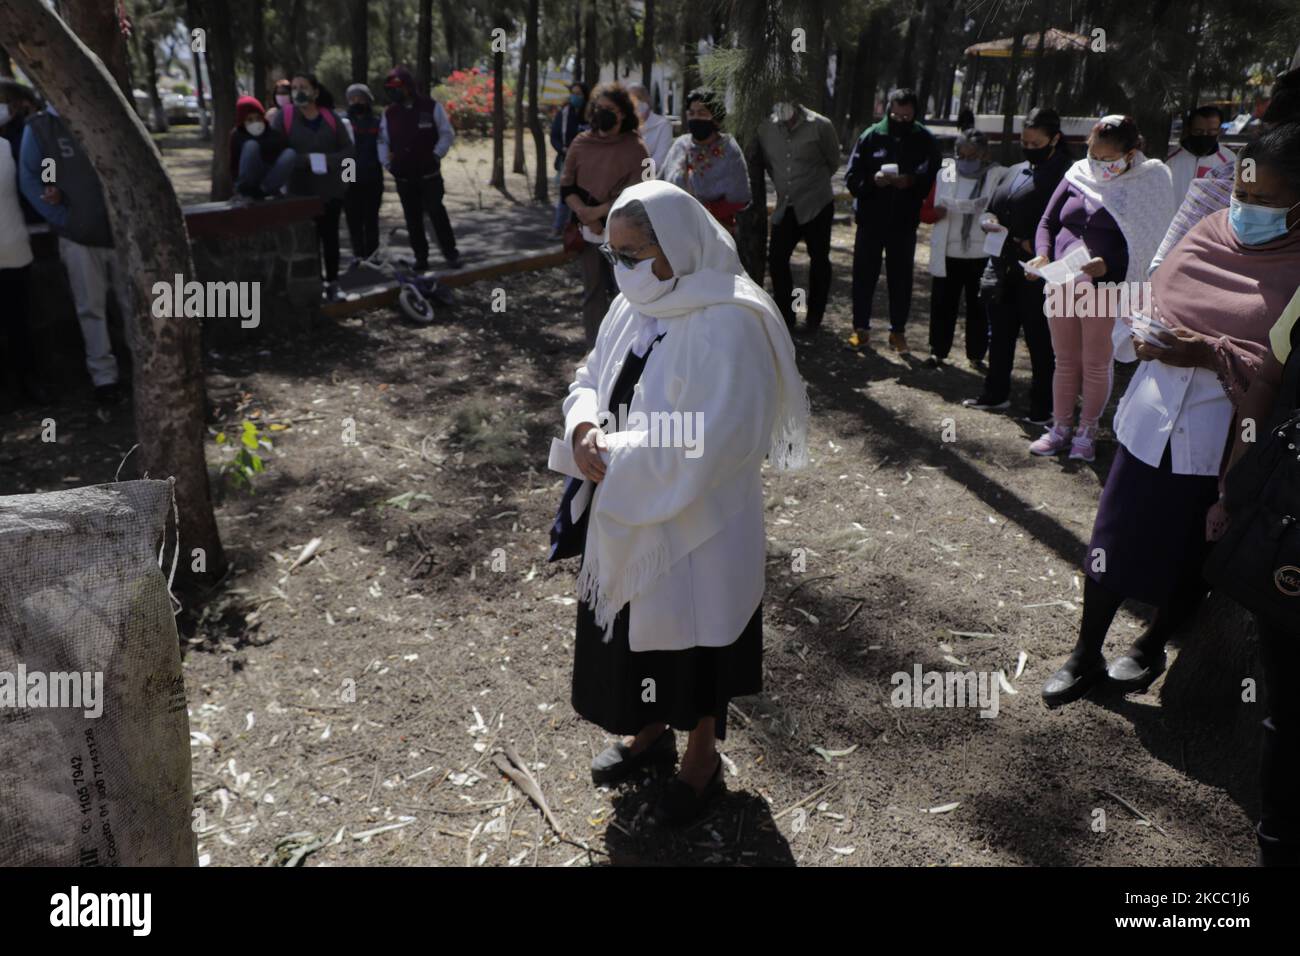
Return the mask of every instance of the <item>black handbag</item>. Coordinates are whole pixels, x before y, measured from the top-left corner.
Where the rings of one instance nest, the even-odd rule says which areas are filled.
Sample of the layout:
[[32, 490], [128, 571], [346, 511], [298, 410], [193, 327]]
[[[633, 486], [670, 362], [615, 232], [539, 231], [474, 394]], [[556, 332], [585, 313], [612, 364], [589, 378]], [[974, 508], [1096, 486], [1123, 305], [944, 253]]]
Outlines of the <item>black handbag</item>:
[[1204, 567], [1204, 577], [1214, 587], [1274, 626], [1300, 631], [1300, 513], [1300, 382], [1300, 322], [1291, 333], [1291, 350], [1284, 368], [1283, 381], [1269, 426], [1226, 476], [1224, 505], [1230, 518], [1228, 529], [1212, 550]]

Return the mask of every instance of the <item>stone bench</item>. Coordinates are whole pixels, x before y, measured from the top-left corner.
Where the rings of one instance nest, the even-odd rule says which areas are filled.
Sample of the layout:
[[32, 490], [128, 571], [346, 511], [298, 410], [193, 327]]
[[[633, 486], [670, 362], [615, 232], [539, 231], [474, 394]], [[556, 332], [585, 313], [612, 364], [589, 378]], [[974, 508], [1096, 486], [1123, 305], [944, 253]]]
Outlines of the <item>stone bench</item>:
[[[203, 349], [221, 351], [269, 334], [306, 335], [319, 312], [322, 286], [317, 256], [314, 219], [324, 209], [318, 197], [288, 197], [251, 203], [214, 202], [187, 206], [184, 211], [196, 275], [183, 277], [187, 282], [260, 282], [260, 320], [256, 327], [244, 327], [238, 318], [213, 319], [203, 322]], [[58, 250], [57, 238], [44, 223], [29, 226], [34, 254], [30, 322], [35, 352], [41, 363], [39, 376], [53, 386], [72, 387], [89, 382], [84, 366], [84, 350], [72, 296]], [[109, 295], [109, 326], [116, 354], [121, 364], [129, 364], [123, 319]], [[158, 276], [155, 281], [172, 281], [172, 277]]]

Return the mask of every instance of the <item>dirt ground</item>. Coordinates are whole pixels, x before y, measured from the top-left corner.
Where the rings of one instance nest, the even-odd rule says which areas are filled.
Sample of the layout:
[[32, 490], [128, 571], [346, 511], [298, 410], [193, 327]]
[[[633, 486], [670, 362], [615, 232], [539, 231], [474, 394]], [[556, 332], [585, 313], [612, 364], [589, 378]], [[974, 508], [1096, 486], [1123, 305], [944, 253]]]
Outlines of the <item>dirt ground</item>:
[[[594, 789], [588, 762], [610, 739], [570, 709], [574, 561], [547, 565], [547, 533], [562, 484], [544, 465], [566, 387], [582, 353], [577, 266], [501, 279], [508, 308], [492, 313], [488, 284], [465, 287], [432, 327], [414, 328], [386, 310], [322, 324], [309, 342], [265, 342], [209, 360], [208, 389], [225, 423], [266, 422], [274, 447], [252, 493], [224, 489], [217, 512], [234, 571], [200, 616], [182, 620], [201, 858], [209, 865], [551, 865], [699, 863], [821, 865], [1244, 865], [1252, 859], [1251, 808], [1222, 770], [1198, 759], [1192, 731], [1161, 712], [1157, 687], [1129, 701], [1086, 701], [1049, 713], [1037, 693], [1072, 645], [1081, 595], [1078, 569], [1113, 443], [1093, 466], [1031, 458], [1025, 447], [1038, 430], [1012, 417], [960, 408], [980, 382], [962, 363], [934, 372], [890, 353], [846, 350], [852, 232], [835, 226], [835, 282], [826, 333], [798, 345], [813, 404], [812, 465], [801, 473], [766, 474], [769, 577], [764, 616], [764, 693], [736, 701], [724, 747], [728, 794], [708, 819], [680, 833], [657, 830], [644, 815], [663, 782]], [[39, 443], [39, 411], [3, 420], [0, 485], [11, 493], [109, 481], [133, 439], [125, 410], [106, 423], [70, 399], [59, 407], [59, 444]], [[1004, 670], [1011, 688], [990, 720], [971, 709], [893, 708], [891, 674], [926, 670]], [[490, 758], [508, 744], [531, 769], [567, 838], [562, 841]], [[912, 343], [922, 347], [929, 303], [921, 247]], [[1126, 610], [1117, 620], [1106, 652], [1121, 651], [1142, 623]], [[317, 557], [291, 573], [289, 566], [311, 538], [323, 540]], [[793, 571], [795, 549], [806, 549], [806, 570]], [[1110, 795], [1125, 799], [1149, 819], [1137, 819]]]

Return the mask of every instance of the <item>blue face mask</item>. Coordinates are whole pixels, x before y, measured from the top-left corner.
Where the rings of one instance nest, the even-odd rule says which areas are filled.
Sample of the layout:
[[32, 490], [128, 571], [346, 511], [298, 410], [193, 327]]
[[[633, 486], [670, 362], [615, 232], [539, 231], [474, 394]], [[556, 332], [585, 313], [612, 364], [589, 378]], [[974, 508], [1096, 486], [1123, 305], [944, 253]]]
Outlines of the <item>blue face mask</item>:
[[976, 178], [979, 174], [983, 164], [979, 158], [960, 158], [955, 161], [955, 166], [959, 175], [966, 178]]
[[584, 97], [579, 94], [570, 94], [569, 99], [570, 105], [576, 109], [580, 109], [584, 104]]
[[1230, 208], [1229, 221], [1234, 234], [1241, 243], [1248, 246], [1261, 245], [1281, 237], [1288, 233], [1287, 217], [1294, 206], [1289, 209], [1256, 205], [1240, 202], [1234, 195], [1230, 200]]

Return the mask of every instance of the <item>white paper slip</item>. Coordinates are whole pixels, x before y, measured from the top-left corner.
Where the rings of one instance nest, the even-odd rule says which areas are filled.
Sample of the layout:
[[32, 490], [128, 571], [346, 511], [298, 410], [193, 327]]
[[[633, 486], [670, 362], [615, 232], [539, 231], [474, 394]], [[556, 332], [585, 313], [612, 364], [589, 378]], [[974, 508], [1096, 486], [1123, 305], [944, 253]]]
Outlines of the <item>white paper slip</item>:
[[957, 199], [953, 201], [953, 207], [955, 211], [961, 214], [974, 214], [982, 211], [988, 202], [988, 197], [978, 197], [970, 199]]
[[1009, 233], [1007, 229], [999, 229], [994, 231], [990, 231], [985, 234], [985, 238], [983, 246], [983, 252], [987, 255], [996, 257], [1000, 255]]
[[327, 168], [326, 155], [323, 153], [309, 153], [311, 170], [315, 174], [327, 174]]
[[1170, 348], [1176, 337], [1170, 328], [1143, 315], [1138, 314], [1124, 320], [1128, 325], [1134, 336], [1147, 345], [1159, 348]]
[[551, 443], [547, 469], [576, 478], [581, 478], [585, 477], [576, 465], [571, 446], [560, 438], [553, 438]]
[[1084, 245], [1078, 245], [1062, 259], [1051, 262], [1041, 268], [1032, 267], [1027, 263], [1022, 263], [1025, 272], [1031, 275], [1039, 276], [1046, 282], [1054, 284], [1064, 284], [1076, 278], [1080, 273], [1081, 267], [1093, 258]]

